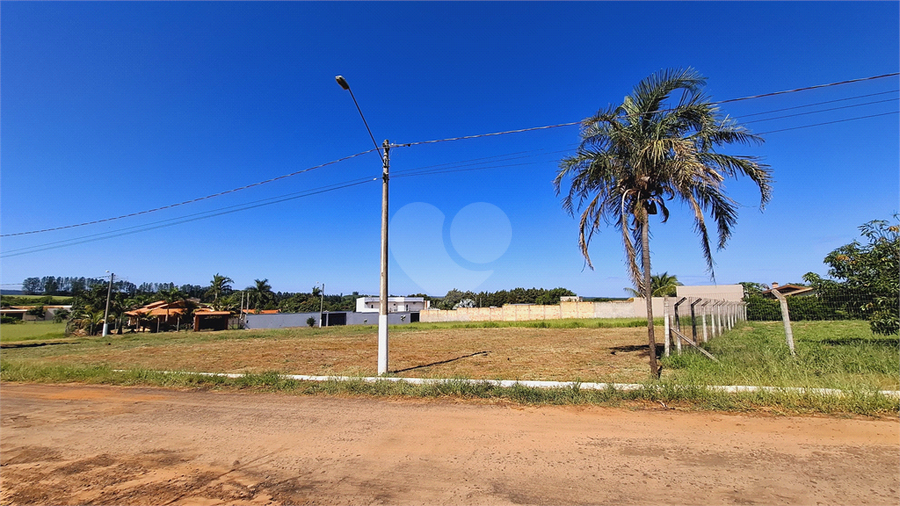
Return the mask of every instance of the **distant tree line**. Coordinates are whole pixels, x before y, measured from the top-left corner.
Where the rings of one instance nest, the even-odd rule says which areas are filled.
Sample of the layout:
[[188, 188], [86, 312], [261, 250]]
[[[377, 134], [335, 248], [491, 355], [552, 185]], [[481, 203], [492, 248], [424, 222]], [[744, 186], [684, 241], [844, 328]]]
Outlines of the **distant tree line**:
[[455, 309], [459, 307], [500, 307], [506, 304], [532, 304], [545, 305], [558, 304], [561, 296], [575, 296], [574, 292], [565, 288], [555, 288], [551, 289], [535, 288], [526, 289], [521, 287], [510, 290], [502, 290], [494, 292], [483, 291], [477, 293], [470, 291], [461, 291], [457, 289], [452, 289], [442, 298], [432, 299], [432, 306], [441, 309]]

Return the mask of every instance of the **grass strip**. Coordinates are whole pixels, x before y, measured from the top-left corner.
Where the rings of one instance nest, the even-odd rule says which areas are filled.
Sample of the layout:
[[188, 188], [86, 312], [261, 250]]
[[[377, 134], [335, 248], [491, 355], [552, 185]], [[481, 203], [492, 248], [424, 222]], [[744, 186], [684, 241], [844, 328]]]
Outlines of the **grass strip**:
[[67, 366], [3, 361], [0, 365], [0, 381], [46, 383], [81, 383], [110, 385], [282, 392], [298, 395], [321, 395], [420, 398], [442, 398], [466, 400], [496, 400], [525, 405], [574, 405], [656, 407], [734, 412], [765, 412], [787, 415], [810, 414], [885, 416], [895, 415], [900, 409], [900, 399], [885, 395], [876, 390], [850, 390], [841, 395], [831, 395], [810, 389], [804, 391], [782, 389], [730, 392], [707, 388], [703, 385], [679, 383], [672, 381], [647, 382], [634, 389], [620, 389], [612, 385], [600, 390], [583, 389], [578, 382], [564, 388], [540, 388], [518, 384], [506, 387], [487, 381], [471, 381], [460, 378], [421, 384], [386, 379], [370, 382], [360, 378], [313, 381], [292, 379], [276, 371], [228, 376], [191, 373], [172, 373], [143, 369], [116, 371], [107, 366]]

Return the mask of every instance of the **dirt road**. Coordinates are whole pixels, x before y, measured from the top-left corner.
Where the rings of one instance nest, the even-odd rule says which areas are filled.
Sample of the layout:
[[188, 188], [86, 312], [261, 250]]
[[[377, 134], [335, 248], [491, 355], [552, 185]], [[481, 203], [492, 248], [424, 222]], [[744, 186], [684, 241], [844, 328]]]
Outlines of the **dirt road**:
[[802, 417], [784, 418], [654, 410], [635, 411], [586, 407], [526, 407], [429, 401], [396, 401], [362, 398], [297, 397], [288, 395], [175, 391], [145, 388], [0, 384], [0, 504], [685, 504], [900, 504], [899, 423], [895, 420], [884, 421]]

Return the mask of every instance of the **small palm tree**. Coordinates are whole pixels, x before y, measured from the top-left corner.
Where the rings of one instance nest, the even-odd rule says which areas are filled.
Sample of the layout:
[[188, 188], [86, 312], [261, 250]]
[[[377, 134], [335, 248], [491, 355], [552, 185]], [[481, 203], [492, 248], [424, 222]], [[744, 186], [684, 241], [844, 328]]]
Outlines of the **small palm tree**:
[[[665, 272], [661, 274], [655, 274], [651, 276], [652, 297], [658, 297], [675, 296], [677, 292], [677, 286], [684, 286], [677, 279], [675, 275], [670, 276]], [[623, 289], [634, 297], [642, 297], [642, 294], [637, 289], [627, 287]]]
[[172, 284], [168, 289], [161, 290], [159, 294], [163, 299], [166, 303], [166, 321], [168, 326], [169, 317], [170, 315], [169, 306], [175, 302], [182, 300], [184, 300], [184, 294], [176, 287]]
[[[725, 195], [723, 183], [726, 178], [748, 177], [760, 188], [762, 209], [771, 197], [771, 171], [755, 157], [726, 155], [715, 151], [720, 145], [759, 143], [763, 140], [720, 112], [701, 91], [706, 79], [690, 68], [685, 70], [665, 70], [652, 75], [639, 83], [621, 105], [610, 107], [583, 121], [580, 144], [575, 155], [561, 160], [554, 184], [558, 196], [567, 180], [570, 186], [561, 206], [571, 214], [581, 210], [579, 244], [588, 266], [593, 268], [587, 249], [593, 234], [599, 230], [603, 221], [612, 221], [621, 234], [630, 277], [646, 300], [651, 374], [658, 374], [652, 311], [652, 287], [649, 240], [650, 216], [661, 213], [663, 223], [670, 216], [666, 201], [678, 199], [691, 209], [709, 274], [714, 277], [711, 249], [705, 214], [709, 214], [718, 229], [718, 248], [724, 248], [737, 218], [737, 203]], [[668, 100], [677, 92], [676, 102], [669, 105]]]

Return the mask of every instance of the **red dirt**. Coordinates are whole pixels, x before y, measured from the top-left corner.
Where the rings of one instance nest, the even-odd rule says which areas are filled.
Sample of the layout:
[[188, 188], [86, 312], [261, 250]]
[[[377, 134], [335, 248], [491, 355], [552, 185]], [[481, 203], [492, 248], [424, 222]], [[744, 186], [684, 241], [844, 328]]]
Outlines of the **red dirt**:
[[0, 504], [715, 504], [900, 504], [899, 423], [895, 420], [752, 416], [647, 409], [635, 411], [589, 407], [525, 407], [493, 404], [280, 395], [72, 385], [0, 384], [0, 489]]

